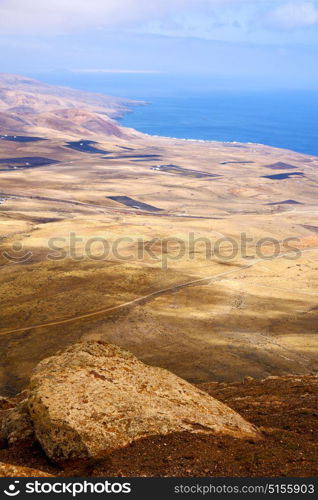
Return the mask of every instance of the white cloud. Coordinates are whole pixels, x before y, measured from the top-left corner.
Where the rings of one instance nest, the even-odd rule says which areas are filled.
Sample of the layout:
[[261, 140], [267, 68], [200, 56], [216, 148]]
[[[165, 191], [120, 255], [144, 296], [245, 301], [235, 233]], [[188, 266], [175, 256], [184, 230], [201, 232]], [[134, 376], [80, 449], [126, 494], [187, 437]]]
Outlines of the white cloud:
[[[11, 35], [20, 39], [24, 34], [42, 37], [46, 35], [69, 34], [88, 32], [123, 32], [132, 31], [136, 33], [192, 37], [242, 42], [254, 42], [265, 39], [265, 44], [277, 38], [283, 38], [290, 35], [289, 31], [293, 30], [297, 34], [297, 28], [318, 25], [318, 0], [50, 0], [0, 0], [0, 31], [2, 36]], [[276, 32], [272, 34], [270, 41], [266, 30], [275, 28]], [[83, 38], [78, 43], [82, 45], [90, 41]], [[118, 50], [113, 46], [112, 50]]]
[[288, 30], [313, 26], [318, 24], [318, 9], [314, 2], [309, 2], [295, 1], [282, 4], [274, 9], [267, 15], [265, 20], [266, 24], [279, 28]]
[[217, 6], [222, 8], [227, 4], [231, 5], [244, 4], [247, 0], [55, 0], [51, 1], [41, 0], [0, 0], [0, 28], [2, 32], [25, 32], [42, 33], [46, 31], [51, 32], [68, 32], [78, 28], [103, 27], [114, 28], [127, 26], [128, 27], [135, 26], [146, 21], [159, 19], [165, 16], [173, 16], [188, 9], [202, 14], [211, 13], [211, 8]]

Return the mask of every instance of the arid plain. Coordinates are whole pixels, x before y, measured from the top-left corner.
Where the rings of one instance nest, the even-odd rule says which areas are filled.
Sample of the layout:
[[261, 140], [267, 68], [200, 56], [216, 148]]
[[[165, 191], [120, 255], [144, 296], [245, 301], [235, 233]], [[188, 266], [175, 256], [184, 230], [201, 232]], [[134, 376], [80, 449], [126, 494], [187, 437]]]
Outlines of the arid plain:
[[14, 395], [25, 386], [32, 369], [41, 359], [78, 340], [101, 339], [128, 349], [147, 363], [166, 368], [192, 382], [235, 381], [247, 376], [262, 378], [273, 375], [317, 373], [318, 326], [318, 233], [317, 216], [318, 158], [260, 145], [190, 141], [147, 136], [119, 126], [115, 119], [136, 103], [44, 85], [22, 77], [1, 74], [0, 87], [0, 288], [1, 395]]

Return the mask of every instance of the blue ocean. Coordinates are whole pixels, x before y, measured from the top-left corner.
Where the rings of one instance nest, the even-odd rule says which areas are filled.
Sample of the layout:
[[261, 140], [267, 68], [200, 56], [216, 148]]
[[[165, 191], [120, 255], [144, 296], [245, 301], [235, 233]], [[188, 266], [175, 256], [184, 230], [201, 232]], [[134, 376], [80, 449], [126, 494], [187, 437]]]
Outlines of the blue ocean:
[[136, 129], [145, 133], [180, 138], [222, 141], [231, 141], [259, 143], [293, 150], [300, 152], [318, 156], [318, 93], [309, 94], [300, 92], [277, 93], [214, 92], [210, 95], [201, 96], [191, 95], [179, 95], [168, 97], [157, 97], [150, 100], [149, 105], [135, 108], [133, 112], [125, 115], [122, 124]]
[[145, 105], [133, 107], [121, 120], [122, 125], [134, 128], [144, 133], [178, 138], [223, 141], [249, 142], [269, 145], [318, 156], [318, 90], [292, 90], [265, 88], [250, 88], [243, 82], [232, 82], [224, 80], [164, 75], [116, 74], [55, 74], [49, 75], [32, 75], [50, 83], [70, 86], [84, 90], [146, 101]]

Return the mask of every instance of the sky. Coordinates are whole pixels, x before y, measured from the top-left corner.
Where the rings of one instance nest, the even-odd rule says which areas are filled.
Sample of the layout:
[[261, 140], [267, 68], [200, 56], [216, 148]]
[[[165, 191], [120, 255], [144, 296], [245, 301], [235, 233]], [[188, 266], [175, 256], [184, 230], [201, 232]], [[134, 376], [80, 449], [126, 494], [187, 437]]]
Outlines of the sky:
[[233, 86], [238, 85], [278, 88], [318, 89], [318, 1], [304, 0], [91, 0], [55, 0], [51, 2], [40, 0], [0, 0], [0, 67], [2, 72], [36, 75], [70, 74], [88, 76], [117, 74], [156, 75], [196, 75], [202, 78], [231, 81]]

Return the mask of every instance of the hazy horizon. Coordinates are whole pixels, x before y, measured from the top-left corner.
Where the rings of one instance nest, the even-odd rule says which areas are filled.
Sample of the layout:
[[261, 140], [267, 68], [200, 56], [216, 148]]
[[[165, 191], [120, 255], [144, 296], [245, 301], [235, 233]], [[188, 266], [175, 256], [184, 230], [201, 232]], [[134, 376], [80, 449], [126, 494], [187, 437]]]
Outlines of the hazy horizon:
[[1, 71], [35, 76], [50, 80], [55, 74], [88, 77], [106, 76], [110, 79], [113, 74], [129, 74], [133, 82], [133, 75], [172, 75], [191, 79], [195, 74], [198, 78], [217, 81], [215, 87], [259, 89], [318, 89], [318, 2], [298, 0], [224, 0], [176, 0], [156, 2], [129, 0], [124, 0], [119, 4], [113, 1], [92, 0], [89, 4], [83, 0], [64, 2], [58, 0], [52, 5], [44, 4], [38, 0], [1, 0], [0, 5], [0, 23]]

